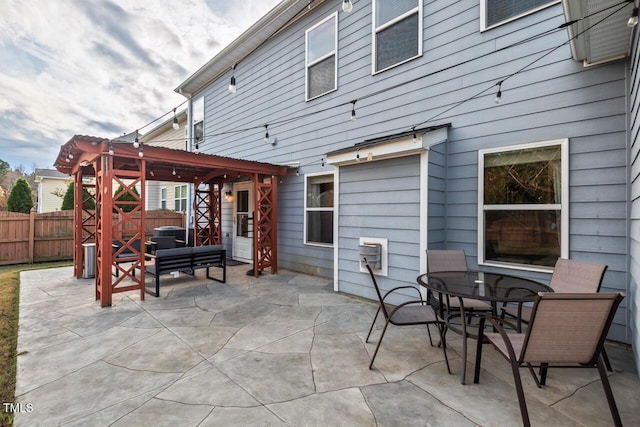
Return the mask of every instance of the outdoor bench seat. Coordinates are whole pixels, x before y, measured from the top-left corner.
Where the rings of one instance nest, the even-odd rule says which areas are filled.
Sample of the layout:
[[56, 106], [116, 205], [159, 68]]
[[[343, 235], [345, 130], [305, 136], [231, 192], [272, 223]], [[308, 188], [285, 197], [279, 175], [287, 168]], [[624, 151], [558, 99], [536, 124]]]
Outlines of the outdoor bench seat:
[[[154, 255], [146, 255], [150, 259], [145, 264], [145, 272], [154, 275], [155, 279], [155, 292], [148, 290], [145, 285], [145, 291], [157, 297], [159, 296], [160, 276], [166, 274], [177, 271], [193, 275], [196, 269], [206, 269], [206, 278], [226, 284], [226, 251], [222, 245], [207, 245], [209, 246], [189, 247], [182, 247], [170, 249], [160, 249], [156, 251]], [[222, 269], [222, 279], [215, 278], [210, 275], [210, 267], [218, 267]]]

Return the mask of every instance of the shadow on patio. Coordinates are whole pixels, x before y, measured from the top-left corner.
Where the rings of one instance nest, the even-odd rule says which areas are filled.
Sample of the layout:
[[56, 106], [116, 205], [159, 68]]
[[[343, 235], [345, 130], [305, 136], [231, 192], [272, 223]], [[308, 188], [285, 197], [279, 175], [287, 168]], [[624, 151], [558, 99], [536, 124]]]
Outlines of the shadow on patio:
[[[329, 280], [286, 271], [256, 278], [245, 275], [249, 265], [229, 267], [227, 285], [207, 280], [201, 270], [195, 276], [163, 277], [162, 297], [141, 301], [135, 292], [114, 295], [113, 307], [103, 309], [95, 299], [94, 279], [80, 280], [73, 278], [72, 267], [21, 273], [19, 348], [16, 402], [32, 404], [33, 412], [16, 414], [15, 426], [60, 425], [170, 426], [247, 425], [345, 425], [354, 426], [421, 425], [519, 425], [521, 421], [510, 368], [488, 345], [483, 353], [483, 371], [480, 384], [460, 385], [460, 336], [447, 334], [453, 375], [447, 374], [441, 349], [430, 347], [424, 328], [389, 328], [372, 372], [367, 367], [380, 330], [369, 344], [363, 343], [377, 306], [371, 302], [334, 293]], [[538, 389], [523, 369], [523, 382], [533, 425], [612, 425], [612, 420], [596, 370], [550, 370], [547, 388]], [[640, 383], [630, 349], [607, 345], [614, 370], [609, 379], [624, 423], [630, 425], [640, 420]], [[474, 351], [470, 351], [469, 374], [473, 371]]]

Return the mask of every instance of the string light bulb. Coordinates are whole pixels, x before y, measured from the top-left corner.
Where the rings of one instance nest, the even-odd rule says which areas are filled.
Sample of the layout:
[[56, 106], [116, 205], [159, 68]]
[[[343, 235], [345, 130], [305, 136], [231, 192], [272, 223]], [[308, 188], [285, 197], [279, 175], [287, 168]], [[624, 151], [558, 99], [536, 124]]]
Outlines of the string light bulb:
[[195, 145], [194, 152], [195, 154], [199, 154], [200, 150], [199, 149], [199, 144], [196, 140]]
[[235, 94], [237, 89], [236, 90], [236, 85], [235, 72], [236, 64], [234, 64], [232, 68], [232, 74], [229, 85], [228, 90], [230, 93]]
[[638, 24], [638, 15], [639, 11], [638, 7], [634, 7], [632, 12], [627, 22], [627, 26], [631, 28], [632, 28]]
[[296, 176], [299, 176], [300, 174], [299, 167], [296, 171]]
[[74, 157], [72, 153], [70, 151], [68, 154], [68, 158], [71, 159], [75, 158]]
[[135, 148], [139, 148], [139, 135], [138, 130], [136, 130], [135, 135], [136, 135], [134, 140], [133, 147]]
[[178, 119], [176, 113], [176, 108], [174, 108], [173, 111], [174, 115], [173, 120], [173, 129], [178, 130], [180, 126], [179, 125]]
[[352, 0], [344, 0], [342, 6], [342, 8], [343, 12], [350, 13], [353, 9], [353, 5]]
[[356, 116], [355, 105], [357, 101], [358, 100], [352, 100], [351, 103], [352, 103], [352, 107], [350, 119], [353, 122], [355, 122], [357, 118]]
[[175, 166], [174, 166], [172, 171], [172, 175], [175, 176], [176, 174]]
[[113, 156], [114, 154], [114, 149], [111, 141], [109, 141], [108, 151], [109, 155]]
[[496, 104], [500, 104], [502, 101], [502, 97], [501, 86], [503, 82], [504, 81], [501, 81], [497, 83], [498, 87], [498, 91], [495, 98], [495, 102]]
[[143, 145], [141, 144], [140, 143], [139, 148], [138, 156], [141, 158], [144, 156], [143, 151]]
[[418, 138], [416, 130], [416, 128], [414, 125], [412, 128], [413, 133], [413, 137], [412, 139], [414, 143], [418, 142]]
[[268, 144], [270, 143], [270, 141], [268, 129], [268, 124], [264, 124], [265, 131], [264, 142]]

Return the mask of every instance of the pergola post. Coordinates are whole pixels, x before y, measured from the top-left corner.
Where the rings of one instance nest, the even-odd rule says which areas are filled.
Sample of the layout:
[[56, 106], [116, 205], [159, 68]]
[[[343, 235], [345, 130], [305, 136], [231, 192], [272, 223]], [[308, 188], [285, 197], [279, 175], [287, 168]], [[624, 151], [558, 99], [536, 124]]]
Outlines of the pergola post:
[[74, 258], [73, 256], [74, 264], [74, 276], [78, 279], [82, 277], [84, 261], [83, 256], [82, 242], [83, 232], [83, 214], [82, 191], [83, 187], [82, 176], [82, 170], [80, 168], [74, 175]]
[[113, 205], [112, 195], [113, 193], [112, 183], [113, 175], [113, 157], [103, 151], [96, 164], [100, 165], [96, 172], [97, 198], [98, 202], [96, 208], [97, 215], [96, 222], [96, 229], [97, 233], [96, 240], [96, 299], [99, 299], [102, 307], [109, 306], [112, 304], [112, 273], [111, 269], [112, 261], [112, 227]]
[[277, 180], [275, 176], [267, 177], [263, 175], [254, 174], [253, 179], [255, 191], [255, 203], [254, 226], [253, 234], [254, 236], [254, 274], [257, 278], [261, 271], [267, 268], [271, 268], [272, 275], [277, 273], [277, 213], [276, 209], [277, 201]]

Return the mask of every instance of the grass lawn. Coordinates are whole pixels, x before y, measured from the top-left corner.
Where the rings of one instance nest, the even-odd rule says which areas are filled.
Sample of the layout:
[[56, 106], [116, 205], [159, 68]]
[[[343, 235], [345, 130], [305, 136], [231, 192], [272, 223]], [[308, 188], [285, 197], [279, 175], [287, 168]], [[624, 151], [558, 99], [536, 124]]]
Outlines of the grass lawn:
[[[16, 372], [16, 355], [18, 326], [19, 288], [19, 279], [20, 271], [60, 267], [71, 265], [71, 262], [59, 262], [55, 263], [24, 264], [0, 267], [0, 403], [14, 403]], [[11, 426], [13, 422], [13, 416], [5, 411], [4, 404], [0, 410], [0, 427]]]

